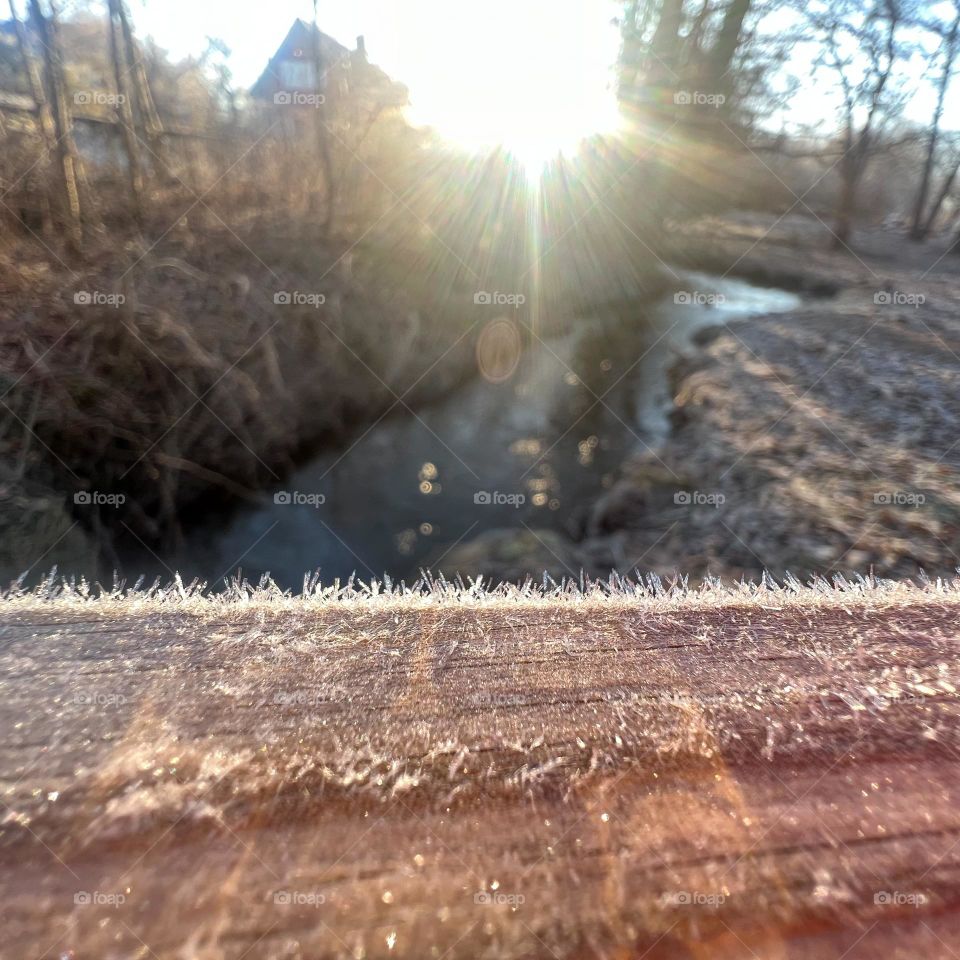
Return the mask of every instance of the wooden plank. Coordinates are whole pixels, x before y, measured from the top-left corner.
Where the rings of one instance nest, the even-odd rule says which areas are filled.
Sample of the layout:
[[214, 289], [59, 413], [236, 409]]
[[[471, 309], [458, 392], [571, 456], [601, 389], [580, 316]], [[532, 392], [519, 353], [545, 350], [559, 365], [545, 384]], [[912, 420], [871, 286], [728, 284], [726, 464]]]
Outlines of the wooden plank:
[[598, 599], [576, 603], [374, 600], [367, 603], [50, 603], [15, 600], [0, 607], [2, 698], [0, 885], [6, 933], [0, 956], [311, 957], [815, 957], [950, 956], [957, 939], [960, 855], [957, 599], [918, 592], [905, 604], [867, 595], [759, 604]]

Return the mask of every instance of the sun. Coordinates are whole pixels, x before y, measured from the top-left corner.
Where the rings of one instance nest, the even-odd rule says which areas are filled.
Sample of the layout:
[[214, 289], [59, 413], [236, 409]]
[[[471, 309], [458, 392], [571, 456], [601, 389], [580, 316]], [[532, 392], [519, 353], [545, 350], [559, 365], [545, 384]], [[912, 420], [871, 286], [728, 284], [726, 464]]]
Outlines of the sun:
[[536, 175], [558, 154], [573, 155], [585, 137], [613, 132], [621, 123], [611, 73], [619, 49], [619, 34], [609, 21], [609, 10], [595, 0], [571, 0], [551, 16], [551, 6], [517, 0], [491, 0], [482, 6], [483, 15], [471, 17], [469, 25], [449, 12], [456, 4], [436, 8], [433, 28], [445, 41], [425, 49], [409, 80], [411, 99], [410, 119], [415, 123], [428, 125], [445, 139], [470, 151], [501, 147], [517, 158], [529, 174]]
[[558, 115], [533, 104], [525, 111], [518, 111], [512, 118], [501, 117], [499, 136], [494, 137], [491, 130], [490, 142], [494, 140], [523, 167], [529, 178], [534, 179], [554, 160], [561, 156], [568, 158], [575, 156], [584, 140], [595, 135], [612, 133], [619, 124], [620, 117], [615, 108], [612, 113], [606, 109], [608, 105], [600, 99], [595, 107], [581, 115], [574, 111], [565, 115]]

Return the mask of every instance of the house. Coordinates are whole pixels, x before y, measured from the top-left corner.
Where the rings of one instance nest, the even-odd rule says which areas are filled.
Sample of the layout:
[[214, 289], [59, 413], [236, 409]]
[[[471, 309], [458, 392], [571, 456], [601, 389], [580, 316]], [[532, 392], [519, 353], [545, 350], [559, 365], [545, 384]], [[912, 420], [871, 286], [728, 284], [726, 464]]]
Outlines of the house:
[[[363, 36], [357, 37], [356, 47], [352, 51], [322, 31], [313, 23], [297, 19], [249, 92], [252, 119], [276, 141], [303, 146], [307, 153], [285, 150], [279, 164], [293, 164], [291, 176], [300, 164], [314, 164], [313, 151], [322, 148], [326, 173], [329, 177], [332, 154], [341, 153], [336, 173], [335, 202], [339, 203], [341, 221], [366, 209], [381, 215], [394, 203], [394, 194], [375, 170], [376, 162], [370, 158], [379, 150], [385, 150], [396, 156], [398, 150], [411, 146], [414, 136], [402, 110], [408, 103], [407, 87], [391, 79], [383, 70], [368, 61]], [[363, 149], [367, 159], [352, 163]], [[326, 131], [318, 143], [318, 132]]]
[[262, 74], [250, 89], [250, 96], [256, 100], [276, 103], [312, 106], [315, 102], [315, 94], [322, 94], [327, 104], [355, 96], [368, 95], [375, 90], [380, 98], [389, 90], [391, 105], [401, 106], [406, 100], [406, 89], [394, 82], [380, 69], [368, 63], [363, 36], [358, 37], [355, 50], [350, 50], [312, 24], [297, 19]]

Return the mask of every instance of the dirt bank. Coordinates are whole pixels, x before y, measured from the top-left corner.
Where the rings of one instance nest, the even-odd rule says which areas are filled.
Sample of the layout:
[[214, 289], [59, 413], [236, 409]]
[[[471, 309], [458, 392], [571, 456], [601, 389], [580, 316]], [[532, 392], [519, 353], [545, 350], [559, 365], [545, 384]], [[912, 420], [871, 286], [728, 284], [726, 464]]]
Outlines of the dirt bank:
[[675, 368], [673, 432], [663, 449], [643, 451], [626, 466], [623, 479], [593, 513], [594, 536], [583, 544], [589, 568], [610, 566], [726, 575], [872, 569], [883, 575], [949, 574], [957, 567], [960, 548], [960, 405], [955, 388], [960, 371], [960, 262], [936, 244], [912, 245], [903, 237], [864, 231], [851, 251], [833, 252], [827, 227], [812, 218], [742, 219], [702, 223], [674, 237], [673, 261], [830, 296], [795, 311], [735, 322], [704, 337], [701, 348]]
[[957, 934], [958, 786], [958, 595], [955, 590], [857, 586], [834, 592], [820, 584], [816, 590], [651, 591], [411, 593], [375, 598], [351, 591], [303, 600], [240, 592], [227, 603], [169, 594], [92, 602], [77, 596], [13, 598], [0, 606], [6, 742], [0, 755], [5, 813], [0, 842], [5, 929], [0, 955], [207, 957], [665, 957], [840, 956], [948, 957]]

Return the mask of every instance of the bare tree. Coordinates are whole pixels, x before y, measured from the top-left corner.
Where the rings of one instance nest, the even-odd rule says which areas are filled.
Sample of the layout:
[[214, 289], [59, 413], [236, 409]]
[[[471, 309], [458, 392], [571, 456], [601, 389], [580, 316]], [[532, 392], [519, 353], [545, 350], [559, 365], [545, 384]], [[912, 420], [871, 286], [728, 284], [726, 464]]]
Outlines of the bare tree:
[[716, 3], [711, 0], [699, 0], [696, 10], [686, 9], [695, 5], [691, 0], [663, 0], [659, 4], [653, 0], [631, 0], [626, 5], [622, 21], [623, 47], [621, 58], [621, 86], [666, 87], [675, 89], [698, 86], [715, 93], [724, 88], [732, 90], [731, 67], [744, 37], [744, 23], [752, 5], [751, 0], [732, 0]]
[[[640, 128], [659, 123], [685, 124], [692, 140], [731, 141], [730, 115], [737, 100], [737, 75], [733, 68], [744, 41], [744, 25], [751, 8], [751, 0], [630, 0], [625, 5], [621, 24], [622, 44], [618, 94], [622, 102], [635, 110]], [[645, 217], [661, 225], [677, 197], [675, 168], [668, 159], [652, 156], [644, 169]], [[713, 95], [703, 101], [691, 98], [691, 91]]]
[[[929, 130], [923, 169], [915, 205], [910, 237], [916, 241], [921, 241], [925, 239], [943, 201], [945, 195], [940, 195], [930, 217], [926, 215], [926, 208], [940, 135], [940, 129], [947, 93], [952, 77], [960, 39], [960, 0], [954, 0], [955, 14], [950, 24], [936, 24], [934, 28], [940, 36], [941, 40], [937, 53], [942, 59], [942, 67], [937, 84], [937, 98]], [[953, 178], [947, 175], [951, 186]]]
[[673, 86], [680, 73], [681, 43], [680, 33], [683, 23], [683, 8], [684, 0], [663, 0], [656, 28], [649, 45], [649, 57], [646, 82], [668, 86]]
[[30, 16], [42, 48], [44, 64], [45, 98], [50, 105], [64, 198], [64, 214], [68, 241], [72, 249], [78, 253], [82, 250], [83, 234], [80, 193], [78, 184], [81, 177], [79, 157], [72, 132], [72, 120], [68, 105], [62, 53], [59, 36], [56, 4], [51, 0], [49, 16], [44, 13], [38, 0], [29, 0]]
[[44, 90], [41, 74], [31, 50], [25, 27], [19, 16], [14, 0], [9, 0], [9, 7], [17, 41], [18, 50], [33, 100], [35, 104], [38, 125], [47, 150], [51, 156], [54, 150], [55, 137], [50, 109]]
[[960, 151], [955, 149], [953, 158], [948, 165], [940, 187], [932, 202], [921, 226], [921, 232], [923, 239], [929, 236], [936, 222], [944, 203], [952, 190], [960, 170]]
[[139, 145], [135, 131], [131, 92], [129, 53], [120, 22], [120, 0], [108, 0], [108, 30], [117, 96], [117, 118], [121, 127], [127, 162], [128, 179], [134, 218], [137, 224], [143, 226], [143, 176]]
[[240, 115], [236, 89], [233, 82], [233, 76], [228, 64], [231, 54], [231, 50], [223, 40], [217, 37], [207, 36], [207, 45], [197, 64], [202, 68], [208, 68], [213, 76], [218, 97], [229, 113], [229, 123], [235, 129], [239, 125]]
[[744, 22], [751, 5], [751, 0], [732, 0], [725, 10], [722, 23], [715, 41], [708, 54], [708, 83], [714, 91], [731, 88], [730, 77], [730, 69], [742, 39]]
[[897, 35], [906, 22], [900, 0], [870, 0], [866, 6], [856, 0], [827, 0], [823, 4], [806, 8], [808, 21], [823, 45], [815, 63], [815, 69], [827, 69], [835, 74], [842, 102], [841, 157], [839, 167], [841, 184], [834, 229], [834, 247], [847, 247], [856, 213], [858, 191], [876, 144], [883, 121], [896, 112], [897, 103], [892, 91], [895, 69], [904, 54]]
[[[45, 94], [41, 73], [31, 50], [25, 27], [19, 16], [14, 0], [9, 0], [11, 19], [16, 35], [18, 51], [34, 104], [35, 116], [44, 152], [44, 163], [49, 163], [55, 155], [57, 147], [55, 130], [48, 100]], [[46, 234], [50, 234], [52, 227], [48, 194], [44, 193], [41, 199], [42, 230]]]

